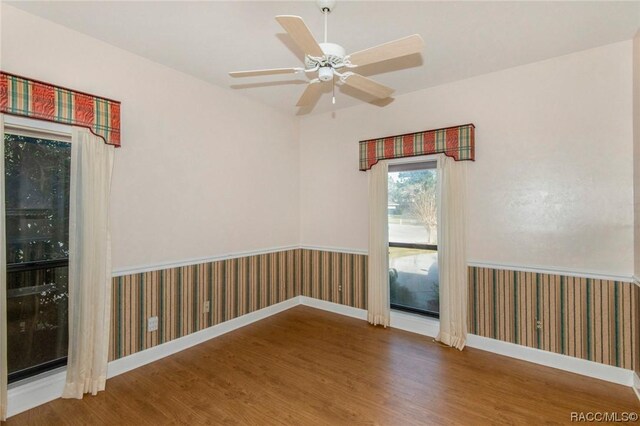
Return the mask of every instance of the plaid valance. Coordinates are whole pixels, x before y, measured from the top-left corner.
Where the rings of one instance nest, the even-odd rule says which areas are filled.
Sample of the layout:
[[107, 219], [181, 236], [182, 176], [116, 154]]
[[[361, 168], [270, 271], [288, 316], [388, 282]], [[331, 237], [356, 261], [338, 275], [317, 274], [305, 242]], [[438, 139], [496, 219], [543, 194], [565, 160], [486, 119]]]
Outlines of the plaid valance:
[[120, 147], [120, 102], [111, 100], [80, 92], [25, 78], [0, 71], [0, 112], [8, 114], [72, 125], [86, 127], [109, 144]]
[[380, 160], [441, 153], [453, 158], [457, 161], [466, 160], [475, 161], [474, 131], [475, 127], [472, 123], [464, 125], [382, 138], [360, 141], [359, 146], [360, 151], [359, 170], [364, 171], [369, 169]]

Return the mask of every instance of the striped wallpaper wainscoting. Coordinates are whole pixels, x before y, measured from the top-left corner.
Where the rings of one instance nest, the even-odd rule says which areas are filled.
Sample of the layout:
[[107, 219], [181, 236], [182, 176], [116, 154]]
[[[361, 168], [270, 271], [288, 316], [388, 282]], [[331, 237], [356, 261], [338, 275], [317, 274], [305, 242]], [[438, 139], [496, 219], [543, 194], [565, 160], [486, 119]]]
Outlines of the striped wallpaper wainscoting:
[[[299, 295], [300, 270], [299, 265], [300, 249], [290, 250], [237, 258], [117, 277], [113, 278], [110, 360], [114, 360], [229, 320]], [[147, 332], [147, 318], [158, 315], [159, 322], [158, 331]], [[205, 301], [211, 302], [209, 312], [205, 312]]]
[[[114, 360], [218, 324], [300, 295], [363, 309], [367, 308], [367, 255], [311, 249], [292, 249], [263, 254], [122, 276], [113, 279], [110, 360]], [[469, 267], [469, 333], [634, 370], [640, 374], [640, 288], [632, 283], [528, 272], [477, 267]], [[147, 333], [147, 318], [158, 315], [159, 326], [157, 331]], [[205, 301], [210, 303], [209, 312], [205, 312]]]
[[366, 310], [367, 300], [367, 255], [306, 249], [301, 249], [300, 257], [302, 278], [301, 287], [301, 295], [315, 298]]
[[[640, 380], [640, 285], [636, 282], [634, 287], [635, 303], [636, 308], [635, 315], [632, 320], [635, 325], [635, 338], [636, 346], [635, 344], [634, 363], [634, 369]], [[640, 393], [640, 388], [638, 390]]]
[[632, 283], [615, 281], [477, 267], [469, 267], [469, 332], [474, 334], [619, 367], [638, 370], [640, 361], [640, 326], [639, 322], [640, 288]]

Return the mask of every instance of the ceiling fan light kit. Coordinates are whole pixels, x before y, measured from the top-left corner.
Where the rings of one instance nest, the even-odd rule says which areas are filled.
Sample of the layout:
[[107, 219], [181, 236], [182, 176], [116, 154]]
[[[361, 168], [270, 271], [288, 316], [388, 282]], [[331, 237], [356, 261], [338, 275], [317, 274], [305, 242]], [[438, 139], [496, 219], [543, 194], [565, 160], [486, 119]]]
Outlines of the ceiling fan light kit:
[[333, 71], [331, 67], [329, 66], [324, 66], [319, 68], [318, 72], [318, 76], [319, 80], [324, 82], [329, 81], [333, 79]]
[[[376, 82], [352, 71], [359, 66], [371, 64], [421, 52], [424, 44], [422, 38], [417, 34], [347, 55], [343, 47], [335, 43], [327, 42], [327, 16], [335, 6], [335, 0], [318, 0], [317, 4], [325, 18], [324, 37], [324, 42], [318, 43], [300, 16], [280, 15], [275, 18], [305, 55], [305, 68], [298, 67], [230, 72], [231, 77], [247, 77], [293, 73], [317, 74], [317, 78], [312, 78], [296, 106], [313, 106], [322, 94], [321, 83], [331, 82], [335, 87], [336, 82], [347, 85], [379, 99], [386, 99], [393, 93], [393, 89]], [[332, 102], [335, 103], [335, 95]]]

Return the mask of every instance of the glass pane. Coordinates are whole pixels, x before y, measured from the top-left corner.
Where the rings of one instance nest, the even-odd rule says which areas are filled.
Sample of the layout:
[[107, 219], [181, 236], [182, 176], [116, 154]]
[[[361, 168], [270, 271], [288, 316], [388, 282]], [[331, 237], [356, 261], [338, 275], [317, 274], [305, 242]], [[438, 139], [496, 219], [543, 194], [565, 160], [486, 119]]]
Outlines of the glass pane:
[[7, 309], [8, 321], [7, 325], [8, 339], [8, 369], [10, 374], [36, 366], [66, 357], [68, 347], [67, 302], [68, 267], [62, 267], [18, 272], [10, 272], [7, 276]]
[[437, 251], [391, 247], [389, 256], [390, 266], [389, 276], [390, 280], [390, 298], [391, 304], [434, 313], [439, 313], [439, 281], [437, 257]]
[[389, 241], [401, 243], [415, 243], [437, 245], [437, 206], [436, 187], [437, 173], [435, 169], [424, 169], [415, 171], [389, 172], [388, 185], [389, 199], [388, 203]]
[[[417, 170], [389, 172], [388, 191], [389, 257], [390, 299], [393, 307], [434, 314], [439, 314], [439, 282], [437, 256], [437, 250], [426, 249], [425, 245], [437, 246], [437, 172], [434, 168]], [[393, 246], [404, 243], [404, 247]]]
[[9, 374], [20, 372], [24, 376], [39, 372], [37, 367], [65, 359], [67, 354], [68, 334], [67, 316], [69, 205], [71, 144], [63, 142], [5, 133], [5, 183], [7, 254], [7, 292], [8, 364]]
[[9, 134], [5, 134], [6, 214], [7, 264], [26, 262], [68, 258], [69, 189], [71, 149], [69, 143]]

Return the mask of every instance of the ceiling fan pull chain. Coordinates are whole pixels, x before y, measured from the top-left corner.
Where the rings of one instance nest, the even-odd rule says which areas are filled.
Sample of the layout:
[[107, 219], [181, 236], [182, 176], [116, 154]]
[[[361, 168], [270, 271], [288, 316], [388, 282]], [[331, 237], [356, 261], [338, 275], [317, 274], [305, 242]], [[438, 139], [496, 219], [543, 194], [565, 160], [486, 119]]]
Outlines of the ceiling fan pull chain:
[[335, 96], [335, 77], [332, 81], [332, 104], [336, 105], [334, 104], [336, 103]]

